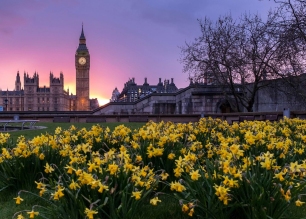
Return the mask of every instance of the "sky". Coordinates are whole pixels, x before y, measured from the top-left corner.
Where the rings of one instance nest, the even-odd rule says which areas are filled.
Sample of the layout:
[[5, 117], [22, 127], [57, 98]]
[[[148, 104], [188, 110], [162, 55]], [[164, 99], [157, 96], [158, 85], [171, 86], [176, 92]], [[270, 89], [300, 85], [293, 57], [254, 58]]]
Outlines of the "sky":
[[125, 82], [134, 77], [137, 84], [143, 84], [145, 76], [149, 84], [156, 85], [159, 79], [173, 79], [178, 88], [183, 88], [189, 85], [188, 74], [182, 72], [183, 67], [179, 60], [182, 56], [180, 47], [200, 36], [200, 29], [198, 21], [206, 17], [215, 20], [220, 16], [230, 14], [237, 20], [242, 13], [258, 14], [265, 18], [269, 10], [275, 7], [274, 1], [262, 0], [0, 0], [0, 89], [5, 90], [13, 90], [17, 71], [21, 73], [21, 81], [23, 87], [23, 72], [28, 73], [31, 77], [36, 71], [39, 75], [41, 87], [45, 86], [49, 87], [49, 76], [51, 71], [57, 78], [62, 71], [64, 75], [64, 89], [75, 95], [75, 53], [79, 43], [79, 39], [83, 23], [87, 47], [89, 51], [91, 60], [90, 73], [90, 98], [98, 98], [100, 106], [108, 102], [116, 86], [121, 93]]

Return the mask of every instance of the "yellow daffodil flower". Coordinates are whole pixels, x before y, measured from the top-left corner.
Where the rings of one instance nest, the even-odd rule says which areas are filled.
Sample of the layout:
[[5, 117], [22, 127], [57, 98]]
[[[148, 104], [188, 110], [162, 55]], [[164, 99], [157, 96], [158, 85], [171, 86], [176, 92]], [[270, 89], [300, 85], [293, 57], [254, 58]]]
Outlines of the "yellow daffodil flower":
[[305, 202], [303, 202], [298, 199], [295, 203], [297, 207], [298, 206], [299, 207], [303, 205]]
[[26, 213], [29, 214], [29, 218], [35, 218], [35, 216], [39, 215], [39, 212], [34, 212], [34, 210], [31, 211]]
[[195, 181], [199, 179], [199, 177], [201, 177], [200, 173], [199, 175], [199, 170], [195, 170], [194, 172], [194, 170], [190, 172], [191, 179]]
[[18, 197], [14, 198], [16, 200], [16, 204], [20, 204], [23, 200], [19, 195]]
[[132, 196], [130, 196], [135, 198], [135, 200], [139, 200], [141, 197], [141, 195], [142, 191], [134, 191], [136, 192], [132, 192]]
[[158, 202], [160, 202], [162, 201], [157, 198], [159, 197], [155, 197], [155, 198], [150, 199], [150, 204], [156, 206]]
[[85, 211], [85, 213], [88, 218], [89, 219], [94, 219], [94, 214], [98, 214], [98, 211], [96, 211], [86, 208]]

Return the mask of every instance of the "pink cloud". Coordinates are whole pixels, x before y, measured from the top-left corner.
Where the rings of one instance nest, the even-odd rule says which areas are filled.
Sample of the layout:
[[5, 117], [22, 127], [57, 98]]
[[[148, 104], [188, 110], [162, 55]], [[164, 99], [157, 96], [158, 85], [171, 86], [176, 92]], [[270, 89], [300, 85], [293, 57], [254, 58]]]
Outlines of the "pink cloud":
[[28, 23], [29, 19], [28, 20], [29, 14], [30, 14], [34, 11], [41, 10], [47, 6], [47, 1], [27, 0], [11, 0], [9, 1], [5, 1], [1, 2], [0, 13], [0, 34], [10, 34], [14, 32], [15, 29], [19, 27]]
[[0, 9], [0, 33], [7, 34], [8, 34], [12, 33], [15, 28], [22, 25], [26, 23], [27, 19], [11, 11], [1, 11]]

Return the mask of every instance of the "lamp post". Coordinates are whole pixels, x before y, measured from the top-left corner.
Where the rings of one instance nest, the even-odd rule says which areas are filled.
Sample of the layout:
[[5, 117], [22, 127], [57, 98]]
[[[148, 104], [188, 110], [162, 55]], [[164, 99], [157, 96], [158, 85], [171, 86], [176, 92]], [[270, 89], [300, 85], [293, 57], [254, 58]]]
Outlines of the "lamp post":
[[7, 98], [4, 100], [5, 106], [5, 111], [9, 111], [7, 109], [8, 102], [8, 99]]

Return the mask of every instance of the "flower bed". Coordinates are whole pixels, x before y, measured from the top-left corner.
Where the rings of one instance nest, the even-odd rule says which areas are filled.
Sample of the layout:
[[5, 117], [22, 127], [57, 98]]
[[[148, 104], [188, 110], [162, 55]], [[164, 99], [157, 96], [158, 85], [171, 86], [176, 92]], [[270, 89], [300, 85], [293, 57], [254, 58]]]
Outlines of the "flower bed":
[[0, 158], [0, 187], [5, 188], [14, 188], [19, 191], [15, 201], [18, 205], [23, 203], [23, 193], [30, 193], [24, 189], [36, 185], [37, 194], [45, 204], [37, 203], [32, 209], [16, 212], [14, 218], [33, 218], [40, 216], [47, 218], [132, 218], [143, 204], [159, 205], [163, 196], [174, 196], [183, 213], [191, 217], [206, 218], [283, 218], [292, 201], [298, 207], [304, 204], [304, 198], [306, 163], [305, 155], [306, 135], [306, 121], [286, 119], [276, 123], [251, 121], [229, 125], [224, 120], [202, 119], [197, 123], [180, 124], [148, 122], [144, 127], [133, 131], [123, 125], [117, 126], [112, 133], [107, 127], [94, 126], [89, 130], [84, 129], [78, 130], [72, 125], [68, 130], [56, 129], [54, 134], [41, 135], [29, 140], [21, 136], [15, 145], [9, 144], [9, 134], [0, 134], [1, 153]]

